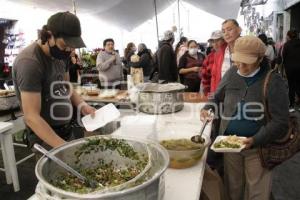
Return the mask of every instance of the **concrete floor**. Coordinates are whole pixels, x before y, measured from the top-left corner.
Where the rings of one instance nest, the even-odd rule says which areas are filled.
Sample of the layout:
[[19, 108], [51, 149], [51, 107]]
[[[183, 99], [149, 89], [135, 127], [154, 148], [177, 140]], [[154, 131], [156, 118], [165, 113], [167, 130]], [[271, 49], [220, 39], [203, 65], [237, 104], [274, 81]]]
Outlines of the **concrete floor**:
[[[20, 191], [18, 192], [14, 192], [13, 187], [12, 185], [7, 185], [6, 183], [5, 174], [4, 172], [0, 172], [0, 199], [11, 200], [23, 200], [27, 199], [35, 193], [35, 188], [38, 181], [37, 180], [34, 172], [36, 160], [34, 156], [23, 163], [17, 166], [18, 173], [20, 185]], [[15, 149], [16, 159], [19, 160], [31, 154], [32, 153], [29, 149], [21, 147], [15, 147]], [[4, 168], [3, 167], [3, 163], [2, 156], [0, 153], [0, 167]]]

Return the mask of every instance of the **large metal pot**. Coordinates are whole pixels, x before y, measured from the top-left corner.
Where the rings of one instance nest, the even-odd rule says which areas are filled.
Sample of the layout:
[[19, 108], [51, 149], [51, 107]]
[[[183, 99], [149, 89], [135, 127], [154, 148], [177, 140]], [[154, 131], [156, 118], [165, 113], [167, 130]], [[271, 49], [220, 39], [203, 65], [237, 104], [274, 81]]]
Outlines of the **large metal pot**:
[[139, 111], [150, 114], [167, 114], [177, 112], [183, 109], [184, 105], [183, 97], [183, 93], [186, 87], [184, 85], [177, 83], [162, 84], [154, 83], [146, 83], [140, 84], [138, 86], [139, 93], [138, 94], [138, 104], [137, 104]]
[[15, 94], [13, 93], [9, 93], [6, 95], [0, 95], [0, 111], [4, 111], [14, 109], [19, 107], [19, 102]]
[[[120, 191], [110, 191], [106, 193], [97, 193], [81, 194], [65, 191], [50, 184], [49, 181], [57, 175], [62, 169], [45, 157], [42, 157], [38, 162], [36, 166], [35, 172], [39, 182], [36, 191], [36, 193], [41, 200], [66, 199], [81, 200], [162, 200], [164, 193], [164, 181], [163, 174], [169, 163], [169, 157], [167, 151], [161, 146], [159, 144], [149, 140], [141, 140], [128, 137], [112, 136], [108, 136], [113, 138], [124, 139], [127, 141], [132, 141], [139, 142], [148, 146], [151, 153], [151, 157], [152, 165], [142, 179], [141, 183], [137, 183], [136, 186], [126, 188]], [[60, 158], [70, 165], [74, 164], [75, 159], [73, 155], [77, 148], [85, 142], [85, 139], [78, 139], [80, 140], [75, 140], [51, 151], [51, 153]], [[96, 137], [109, 137], [107, 136], [93, 136]]]

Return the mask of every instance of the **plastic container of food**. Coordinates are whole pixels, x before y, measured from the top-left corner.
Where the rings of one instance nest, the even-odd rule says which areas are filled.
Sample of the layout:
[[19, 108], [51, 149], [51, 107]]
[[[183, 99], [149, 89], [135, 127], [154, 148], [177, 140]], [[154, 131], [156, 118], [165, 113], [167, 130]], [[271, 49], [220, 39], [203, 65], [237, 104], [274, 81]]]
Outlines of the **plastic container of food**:
[[164, 140], [160, 141], [160, 144], [167, 149], [170, 159], [169, 167], [171, 168], [180, 169], [188, 168], [193, 166], [199, 162], [203, 156], [204, 153], [206, 149], [209, 145], [210, 144], [210, 140], [204, 137], [205, 139], [205, 143], [203, 144], [196, 144], [191, 141], [187, 138], [178, 139]]
[[[158, 137], [158, 141], [160, 144], [164, 141], [176, 140], [180, 140], [184, 139], [192, 143], [191, 137], [199, 134], [199, 129], [200, 131], [201, 125], [197, 122], [191, 122], [187, 121], [181, 122], [177, 120], [171, 119], [165, 118], [167, 119], [160, 120], [157, 126], [157, 131], [159, 132]], [[191, 167], [196, 164], [201, 160], [206, 149], [209, 145], [211, 143], [210, 138], [207, 133], [211, 129], [207, 125], [202, 136], [205, 140], [205, 143], [196, 147], [198, 148], [188, 149], [181, 148], [179, 149], [167, 147], [164, 145], [168, 152], [169, 153], [170, 161], [169, 167], [172, 168], [181, 169]], [[178, 128], [178, 123], [180, 123], [180, 128]]]

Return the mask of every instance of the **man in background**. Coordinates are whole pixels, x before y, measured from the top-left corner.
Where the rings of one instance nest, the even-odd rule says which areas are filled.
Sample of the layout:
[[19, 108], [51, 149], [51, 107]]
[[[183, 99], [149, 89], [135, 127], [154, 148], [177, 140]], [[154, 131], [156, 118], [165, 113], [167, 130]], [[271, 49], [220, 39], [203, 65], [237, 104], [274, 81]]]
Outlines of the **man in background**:
[[241, 29], [238, 23], [235, 19], [226, 19], [222, 24], [222, 29], [223, 37], [227, 45], [224, 49], [223, 47], [217, 54], [216, 52], [214, 64], [211, 71], [212, 75], [211, 80], [211, 93], [215, 92], [219, 84], [219, 83], [224, 75], [233, 64], [231, 60], [231, 54], [233, 53], [233, 49], [235, 42], [240, 36], [242, 30]]
[[159, 75], [159, 83], [177, 82], [178, 78], [178, 73], [175, 52], [172, 45], [173, 45], [175, 39], [174, 38], [174, 33], [171, 31], [167, 31], [164, 33], [164, 37], [160, 47], [157, 52], [158, 71]]
[[99, 52], [98, 56], [97, 57], [96, 66], [99, 71], [99, 76], [101, 84], [101, 88], [113, 88], [120, 89], [121, 82], [123, 79], [123, 72], [121, 59], [116, 50], [115, 52], [114, 46], [115, 44], [113, 39], [109, 38], [104, 40], [103, 43], [104, 50]]

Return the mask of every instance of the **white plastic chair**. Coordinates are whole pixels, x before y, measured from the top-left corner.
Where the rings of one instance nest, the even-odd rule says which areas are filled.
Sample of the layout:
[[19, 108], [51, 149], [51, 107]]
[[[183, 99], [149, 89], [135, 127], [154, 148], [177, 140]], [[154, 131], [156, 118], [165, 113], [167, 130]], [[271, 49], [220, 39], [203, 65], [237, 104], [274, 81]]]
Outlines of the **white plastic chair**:
[[16, 192], [20, 190], [20, 189], [17, 171], [16, 164], [15, 155], [13, 145], [12, 134], [11, 130], [13, 126], [13, 123], [7, 122], [0, 122], [0, 136], [1, 148], [4, 166], [4, 169], [1, 169], [5, 172], [7, 185], [13, 183], [15, 193]]
[[17, 146], [26, 147], [26, 145], [20, 144], [14, 144], [13, 141], [13, 134], [21, 130], [25, 130], [25, 125], [22, 117], [20, 117], [15, 120], [11, 120], [10, 122], [0, 122], [0, 141], [3, 160], [4, 166], [4, 168], [0, 168], [0, 171], [4, 171], [5, 173], [7, 185], [13, 183], [14, 191], [16, 192], [20, 190], [20, 188], [17, 170], [17, 165], [21, 163], [34, 156], [34, 154], [33, 153], [20, 160], [16, 162], [14, 149], [14, 145]]

